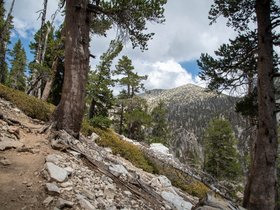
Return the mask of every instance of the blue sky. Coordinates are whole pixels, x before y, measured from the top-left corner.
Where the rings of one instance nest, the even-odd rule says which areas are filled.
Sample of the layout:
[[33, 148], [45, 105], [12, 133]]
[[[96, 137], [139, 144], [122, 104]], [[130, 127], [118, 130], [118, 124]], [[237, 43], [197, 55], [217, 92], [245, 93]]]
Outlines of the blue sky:
[[[227, 28], [224, 19], [209, 27], [208, 13], [212, 0], [205, 0], [201, 1], [193, 0], [179, 0], [175, 1], [169, 0], [165, 8], [166, 23], [160, 25], [156, 24], [148, 24], [148, 31], [155, 32], [153, 40], [149, 41], [149, 50], [143, 53], [139, 50], [133, 50], [130, 42], [126, 43], [124, 49], [119, 56], [126, 55], [131, 59], [136, 71], [141, 75], [148, 75], [148, 79], [145, 83], [147, 89], [160, 88], [172, 88], [189, 83], [206, 86], [197, 76], [199, 71], [196, 61], [199, 57], [201, 53], [206, 53], [213, 54], [214, 50], [221, 44], [232, 38], [235, 34], [232, 29]], [[40, 21], [36, 12], [42, 8], [43, 0], [19, 0], [15, 2], [15, 7], [13, 12], [15, 29], [13, 33], [12, 44], [20, 37], [26, 51], [29, 62], [33, 59], [33, 55], [30, 53], [28, 45], [33, 38], [33, 34], [39, 29]], [[111, 39], [116, 36], [116, 27], [109, 31], [106, 38], [93, 36], [92, 39], [90, 50], [98, 58], [107, 48]], [[50, 20], [51, 16], [58, 7], [58, 0], [50, 0], [48, 5], [47, 20]], [[64, 19], [59, 15], [56, 20], [56, 26]], [[99, 59], [91, 60], [91, 66], [94, 67], [97, 63]], [[11, 0], [6, 0], [6, 7], [8, 10]]]

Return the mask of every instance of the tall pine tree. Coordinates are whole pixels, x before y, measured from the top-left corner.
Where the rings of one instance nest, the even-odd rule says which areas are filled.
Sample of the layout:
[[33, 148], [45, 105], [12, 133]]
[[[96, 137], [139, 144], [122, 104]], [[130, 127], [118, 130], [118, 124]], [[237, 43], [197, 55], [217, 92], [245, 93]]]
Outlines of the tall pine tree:
[[8, 79], [8, 86], [12, 87], [11, 88], [23, 91], [25, 91], [26, 85], [26, 78], [25, 73], [27, 60], [25, 51], [20, 40], [19, 40], [15, 43], [14, 47], [10, 53], [11, 60], [10, 58], [11, 68], [10, 73]]
[[204, 153], [204, 162], [205, 160], [204, 167], [205, 171], [212, 175], [219, 180], [237, 181], [241, 174], [241, 169], [237, 153], [236, 144], [237, 142], [234, 136], [234, 134], [229, 121], [222, 119], [215, 119], [210, 121], [208, 127], [205, 132], [204, 137], [205, 152]]

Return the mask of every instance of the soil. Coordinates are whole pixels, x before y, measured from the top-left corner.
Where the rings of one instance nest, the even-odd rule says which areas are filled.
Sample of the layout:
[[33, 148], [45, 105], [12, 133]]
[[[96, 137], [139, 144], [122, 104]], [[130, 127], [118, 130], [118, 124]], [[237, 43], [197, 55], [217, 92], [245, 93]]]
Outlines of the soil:
[[[18, 125], [8, 126], [8, 128], [18, 129], [19, 133], [19, 140], [24, 146], [20, 148], [8, 149], [0, 152], [0, 160], [6, 160], [10, 164], [0, 163], [0, 210], [13, 210], [46, 209], [42, 203], [47, 196], [44, 187], [44, 181], [41, 172], [44, 166], [45, 156], [53, 152], [49, 145], [45, 135], [38, 135], [38, 129], [44, 125], [35, 121], [34, 121], [18, 110], [15, 111], [11, 105], [3, 104], [2, 98], [0, 101], [0, 113], [9, 118], [10, 119], [14, 119], [22, 123], [23, 126]], [[2, 127], [5, 123], [1, 119]], [[6, 131], [1, 129], [2, 134]]]

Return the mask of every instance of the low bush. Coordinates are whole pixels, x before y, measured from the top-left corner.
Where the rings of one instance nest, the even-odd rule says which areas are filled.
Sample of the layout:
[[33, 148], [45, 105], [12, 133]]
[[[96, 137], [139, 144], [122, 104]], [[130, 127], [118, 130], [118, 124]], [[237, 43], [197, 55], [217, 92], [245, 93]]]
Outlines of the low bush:
[[40, 120], [45, 121], [49, 120], [55, 108], [55, 106], [53, 105], [36, 98], [28, 95], [23, 92], [9, 88], [5, 86], [0, 84], [0, 97], [11, 102], [21, 110], [28, 116], [32, 118], [35, 118]]

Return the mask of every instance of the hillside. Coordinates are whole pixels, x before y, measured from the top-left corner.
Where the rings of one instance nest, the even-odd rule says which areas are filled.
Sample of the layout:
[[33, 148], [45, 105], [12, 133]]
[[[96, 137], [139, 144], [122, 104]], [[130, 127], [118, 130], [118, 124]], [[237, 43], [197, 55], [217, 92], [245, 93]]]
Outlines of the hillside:
[[247, 146], [242, 144], [246, 138], [246, 131], [245, 133], [246, 123], [245, 119], [235, 112], [235, 103], [240, 99], [222, 94], [220, 95], [213, 92], [208, 92], [203, 88], [192, 84], [188, 84], [183, 86], [167, 90], [152, 90], [140, 95], [147, 100], [150, 108], [152, 108], [161, 100], [167, 105], [168, 113], [168, 120], [172, 134], [172, 137], [170, 141], [172, 151], [181, 161], [186, 162], [190, 161], [195, 162], [202, 160], [202, 139], [205, 128], [210, 120], [216, 117], [221, 116], [227, 119], [231, 122], [237, 138], [239, 139], [239, 147], [241, 151]]
[[[202, 203], [197, 196], [202, 198], [209, 189], [200, 182], [203, 178], [188, 166], [181, 163], [172, 158], [172, 155], [160, 152], [151, 148], [147, 148], [130, 140], [108, 131], [100, 131], [100, 136], [94, 133], [88, 137], [81, 136], [79, 141], [63, 131], [55, 132], [48, 129], [47, 125], [42, 121], [28, 117], [12, 103], [0, 97], [0, 122], [1, 126], [0, 151], [0, 197], [1, 209], [9, 210], [22, 209], [84, 209], [88, 210], [101, 209], [111, 210], [118, 209], [169, 209], [188, 210], [195, 206], [215, 206], [224, 209], [241, 209], [230, 202], [220, 198], [225, 194], [210, 184], [210, 188], [218, 192], [219, 196], [209, 193]], [[140, 158], [136, 150], [149, 154], [151, 167], [157, 170], [157, 174], [147, 172], [122, 157], [123, 153], [119, 148], [119, 153], [115, 153], [114, 142], [116, 137], [122, 142], [118, 145], [125, 147], [121, 150], [129, 153], [128, 148], [135, 155], [131, 158]], [[96, 143], [106, 141], [111, 141], [112, 148], [99, 147]], [[184, 190], [174, 187], [174, 183], [183, 188]], [[142, 150], [137, 150], [138, 146]]]

